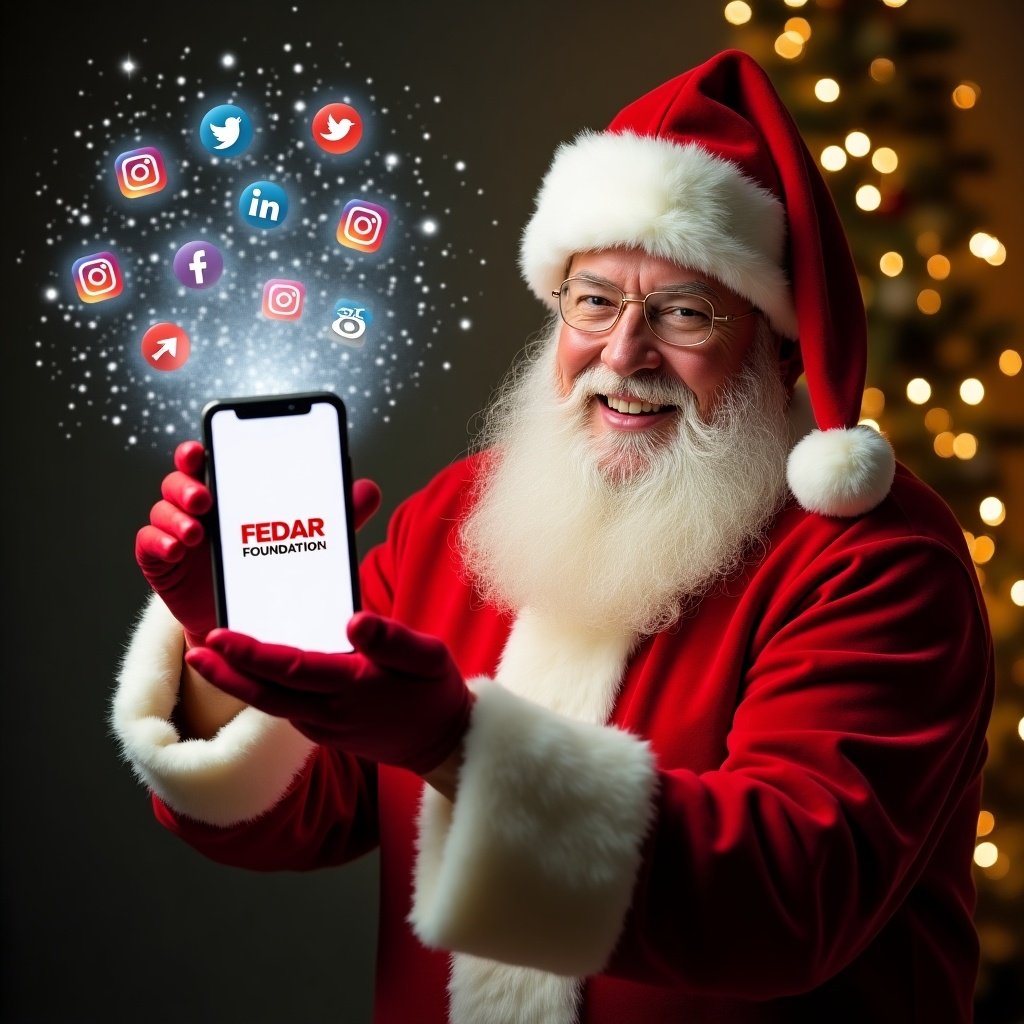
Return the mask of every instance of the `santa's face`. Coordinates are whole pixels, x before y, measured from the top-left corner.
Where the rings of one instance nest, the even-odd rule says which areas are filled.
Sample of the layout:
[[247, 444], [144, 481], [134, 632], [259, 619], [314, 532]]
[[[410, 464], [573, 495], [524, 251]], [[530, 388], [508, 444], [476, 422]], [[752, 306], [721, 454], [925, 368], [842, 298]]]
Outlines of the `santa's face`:
[[[709, 421], [726, 384], [738, 373], [752, 344], [759, 318], [755, 315], [729, 322], [716, 322], [712, 335], [704, 344], [689, 348], [674, 346], [658, 338], [649, 327], [640, 303], [627, 303], [614, 327], [601, 333], [588, 333], [561, 323], [556, 358], [557, 385], [564, 396], [569, 395], [581, 372], [602, 365], [624, 378], [640, 381], [654, 379], [685, 386], [694, 394], [701, 415]], [[626, 247], [574, 255], [567, 276], [583, 275], [616, 286], [629, 297], [641, 297], [653, 291], [691, 288], [712, 301], [716, 316], [749, 313], [751, 304], [714, 278]], [[673, 436], [679, 409], [669, 404], [652, 411], [626, 411], [630, 402], [651, 406], [641, 386], [634, 390], [626, 388], [615, 394], [594, 394], [588, 398], [587, 423], [595, 439], [605, 435], [631, 435], [660, 444]]]

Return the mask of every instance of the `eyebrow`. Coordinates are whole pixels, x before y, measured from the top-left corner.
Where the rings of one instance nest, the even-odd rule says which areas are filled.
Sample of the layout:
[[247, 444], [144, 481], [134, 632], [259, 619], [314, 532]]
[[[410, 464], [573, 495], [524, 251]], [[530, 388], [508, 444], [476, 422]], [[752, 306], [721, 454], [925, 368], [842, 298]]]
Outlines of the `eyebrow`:
[[[665, 291], [678, 291], [702, 294], [715, 299], [720, 299], [720, 296], [714, 288], [702, 281], [689, 281], [680, 283], [663, 285], [652, 290], [656, 292]], [[571, 276], [585, 279], [592, 282], [611, 286], [623, 291], [621, 287], [614, 282], [600, 275], [587, 271], [580, 271]]]

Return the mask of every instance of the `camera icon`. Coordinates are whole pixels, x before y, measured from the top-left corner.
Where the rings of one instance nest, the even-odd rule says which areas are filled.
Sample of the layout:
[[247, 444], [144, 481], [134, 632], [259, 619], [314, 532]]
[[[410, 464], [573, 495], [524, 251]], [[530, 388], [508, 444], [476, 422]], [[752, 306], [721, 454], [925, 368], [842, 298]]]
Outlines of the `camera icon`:
[[128, 198], [138, 198], [162, 190], [167, 182], [166, 173], [160, 152], [151, 146], [121, 153], [115, 161], [116, 174], [121, 193]]
[[343, 246], [366, 252], [377, 251], [383, 242], [389, 218], [388, 211], [383, 207], [366, 201], [351, 200], [344, 207], [337, 231], [337, 239]]
[[79, 298], [82, 302], [91, 303], [103, 301], [116, 297], [123, 289], [123, 276], [113, 253], [103, 252], [90, 255], [75, 261], [72, 268], [72, 275]]
[[283, 279], [271, 279], [264, 285], [262, 307], [263, 315], [271, 319], [286, 320], [298, 320], [302, 316], [305, 293], [304, 287], [300, 282]]

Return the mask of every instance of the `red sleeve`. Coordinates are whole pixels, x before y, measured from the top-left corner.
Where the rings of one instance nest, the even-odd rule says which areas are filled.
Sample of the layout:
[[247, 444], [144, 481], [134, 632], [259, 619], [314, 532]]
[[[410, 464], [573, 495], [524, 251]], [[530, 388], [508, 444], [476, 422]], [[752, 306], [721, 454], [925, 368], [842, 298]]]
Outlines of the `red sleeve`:
[[[992, 690], [991, 642], [977, 592], [965, 565], [940, 544], [909, 537], [827, 552], [785, 583], [752, 645], [744, 686], [728, 739], [728, 755], [718, 771], [662, 771], [656, 817], [630, 913], [609, 973], [638, 980], [761, 999], [816, 987], [851, 962], [877, 934], [926, 873], [936, 882], [935, 919], [941, 919], [950, 891], [967, 904], [973, 899], [970, 870], [976, 803]], [[965, 824], [951, 841], [949, 822]]]

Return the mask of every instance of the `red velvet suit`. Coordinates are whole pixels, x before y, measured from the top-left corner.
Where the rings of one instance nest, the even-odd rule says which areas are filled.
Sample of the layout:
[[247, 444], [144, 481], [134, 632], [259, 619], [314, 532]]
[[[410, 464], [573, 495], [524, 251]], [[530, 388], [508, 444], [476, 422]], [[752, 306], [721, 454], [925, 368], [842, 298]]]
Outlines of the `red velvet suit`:
[[[815, 1020], [951, 1022], [969, 1020], [977, 958], [971, 867], [992, 685], [992, 653], [982, 599], [960, 529], [942, 501], [900, 467], [889, 498], [868, 515], [846, 520], [810, 515], [792, 503], [779, 515], [765, 555], [671, 630], [643, 640], [627, 662], [609, 723], [648, 741], [656, 770], [649, 829], [637, 838], [641, 858], [617, 941], [602, 970], [586, 979], [579, 1007], [580, 1024]], [[280, 802], [254, 821], [222, 827], [200, 824], [154, 797], [159, 820], [213, 859], [254, 869], [315, 868], [344, 862], [380, 845], [382, 887], [376, 1013], [377, 1024], [444, 1024], [448, 954], [425, 947], [408, 925], [421, 781], [406, 772], [358, 764], [342, 754], [317, 748]], [[460, 569], [451, 539], [477, 461], [455, 463], [395, 512], [386, 541], [368, 554], [362, 568], [363, 605], [445, 639], [465, 677], [495, 674], [512, 622], [475, 598]]]

